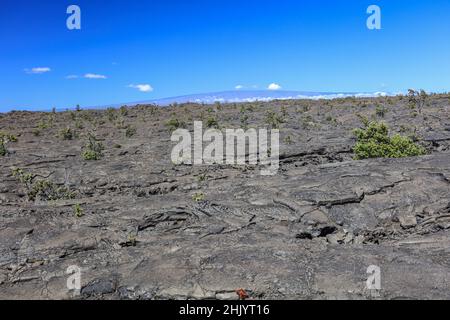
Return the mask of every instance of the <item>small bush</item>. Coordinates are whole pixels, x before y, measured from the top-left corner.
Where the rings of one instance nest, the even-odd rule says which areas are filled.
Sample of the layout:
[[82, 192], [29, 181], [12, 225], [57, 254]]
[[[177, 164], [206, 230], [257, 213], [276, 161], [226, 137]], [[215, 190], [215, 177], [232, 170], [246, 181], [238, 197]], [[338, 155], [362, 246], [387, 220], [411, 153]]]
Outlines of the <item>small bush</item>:
[[60, 130], [59, 135], [63, 140], [73, 140], [73, 139], [75, 135], [73, 131], [69, 128], [65, 128], [65, 129]]
[[310, 114], [306, 114], [301, 117], [302, 126], [304, 129], [313, 128], [316, 126], [316, 122], [315, 124], [314, 119]]
[[8, 134], [3, 132], [0, 132], [0, 141], [2, 141], [6, 143], [9, 142], [16, 142], [18, 141], [17, 136], [16, 136], [12, 134]]
[[7, 151], [6, 144], [9, 142], [17, 142], [17, 138], [15, 135], [3, 133], [4, 132], [0, 132], [0, 156], [6, 156], [8, 153], [8, 149]]
[[128, 115], [128, 108], [126, 106], [122, 106], [121, 108], [120, 106], [120, 112], [121, 116], [125, 116], [124, 117]]
[[413, 109], [417, 108], [419, 112], [419, 114], [421, 114], [423, 109], [426, 105], [428, 100], [428, 95], [424, 90], [416, 91], [412, 89], [408, 89], [408, 103], [411, 109]]
[[73, 206], [73, 209], [75, 217], [80, 218], [84, 216], [84, 211], [79, 204], [77, 204]]
[[33, 174], [24, 172], [22, 169], [18, 168], [12, 170], [12, 174], [14, 178], [18, 179], [21, 183], [26, 185], [29, 186], [31, 185], [34, 178], [34, 176]]
[[116, 110], [113, 108], [110, 107], [106, 109], [106, 113], [107, 117], [110, 122], [114, 122], [117, 119]]
[[272, 111], [268, 111], [266, 115], [266, 122], [271, 128], [275, 129], [279, 129], [280, 127], [285, 121], [281, 116]]
[[99, 160], [103, 157], [103, 153], [104, 147], [102, 143], [97, 141], [97, 140], [93, 135], [89, 134], [87, 146], [86, 144], [85, 149], [82, 153], [82, 156], [84, 160], [91, 161]]
[[35, 181], [35, 175], [28, 173], [21, 169], [17, 168], [12, 171], [12, 174], [18, 181], [24, 185], [27, 191], [28, 200], [33, 201], [39, 199], [45, 201], [55, 200], [62, 199], [74, 199], [75, 194], [67, 188], [63, 186], [57, 186], [52, 182], [48, 180], [39, 180]]
[[208, 120], [207, 118], [206, 124], [207, 128], [217, 128], [219, 127], [217, 119], [214, 117], [208, 117]]
[[285, 137], [284, 141], [285, 143], [290, 145], [291, 144], [293, 143], [292, 137], [289, 135]]
[[249, 123], [248, 121], [249, 119], [248, 115], [243, 115], [240, 119], [241, 124], [243, 128], [247, 128]]
[[28, 198], [33, 201], [39, 198], [40, 200], [47, 201], [63, 199], [73, 199], [75, 194], [65, 187], [55, 185], [53, 182], [46, 180], [37, 180], [32, 186], [28, 193]]
[[186, 126], [184, 122], [176, 118], [173, 118], [167, 122], [166, 125], [171, 131], [174, 131], [180, 128], [184, 128]]
[[381, 105], [377, 105], [376, 110], [376, 112], [375, 110], [377, 116], [381, 118], [384, 118], [387, 112], [387, 108], [385, 108], [385, 107]]
[[134, 136], [137, 132], [136, 128], [132, 127], [133, 126], [128, 126], [126, 130], [126, 134], [125, 132], [127, 138], [130, 138]]
[[1, 139], [0, 142], [0, 156], [6, 156], [8, 153], [8, 151], [3, 141]]
[[137, 235], [133, 233], [129, 233], [127, 236], [127, 242], [123, 245], [126, 247], [136, 247], [138, 243], [137, 239]]
[[205, 200], [205, 195], [202, 193], [196, 193], [192, 196], [192, 200], [196, 202], [201, 202]]
[[53, 115], [47, 118], [47, 120], [43, 119], [40, 120], [38, 124], [38, 129], [43, 130], [47, 129], [53, 126]]
[[422, 147], [416, 144], [409, 138], [397, 134], [392, 137], [389, 136], [389, 129], [387, 125], [383, 123], [371, 122], [363, 129], [358, 129], [354, 130], [354, 133], [357, 138], [357, 142], [354, 148], [355, 159], [358, 160], [373, 158], [399, 158], [417, 156], [426, 154], [426, 150]]

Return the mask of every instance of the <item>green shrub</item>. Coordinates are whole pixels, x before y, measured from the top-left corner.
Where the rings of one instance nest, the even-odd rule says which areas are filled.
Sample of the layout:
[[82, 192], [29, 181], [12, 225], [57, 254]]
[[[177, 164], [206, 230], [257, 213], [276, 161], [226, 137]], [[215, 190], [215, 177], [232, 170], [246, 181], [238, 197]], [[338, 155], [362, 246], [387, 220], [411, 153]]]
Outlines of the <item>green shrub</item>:
[[316, 125], [315, 121], [314, 123], [314, 119], [310, 114], [306, 114], [301, 117], [302, 127], [305, 129], [307, 129], [311, 127], [315, 127]]
[[103, 157], [103, 153], [104, 147], [102, 143], [97, 141], [97, 140], [93, 135], [89, 134], [88, 138], [88, 142], [86, 146], [85, 145], [85, 149], [82, 153], [82, 156], [84, 160], [91, 161], [99, 160]]
[[26, 185], [29, 186], [31, 185], [34, 178], [34, 176], [33, 174], [24, 172], [22, 169], [18, 168], [12, 170], [12, 175], [21, 182], [21, 183]]
[[106, 114], [108, 119], [110, 122], [114, 122], [117, 118], [116, 111], [114, 108], [108, 107], [106, 110]]
[[272, 111], [268, 111], [266, 115], [266, 122], [271, 128], [275, 129], [279, 129], [281, 124], [283, 124], [285, 121], [282, 116], [279, 115]]
[[355, 158], [357, 160], [372, 158], [399, 158], [417, 156], [426, 154], [426, 150], [419, 145], [417, 145], [409, 138], [397, 134], [392, 137], [389, 136], [389, 129], [387, 125], [383, 123], [371, 122], [363, 129], [358, 129], [354, 130], [354, 133], [357, 138], [357, 142], [354, 148]]
[[196, 202], [201, 202], [205, 200], [205, 195], [202, 193], [196, 193], [192, 196], [192, 200]]
[[7, 150], [5, 145], [3, 141], [1, 139], [0, 142], [0, 156], [6, 156], [8, 154], [8, 150]]
[[17, 136], [16, 136], [12, 134], [5, 133], [0, 131], [0, 141], [3, 141], [4, 143], [11, 142], [17, 142]]
[[28, 173], [21, 169], [17, 168], [12, 171], [12, 175], [21, 183], [26, 187], [28, 199], [31, 201], [38, 199], [45, 201], [63, 199], [74, 199], [75, 194], [67, 188], [63, 186], [59, 186], [48, 180], [35, 180], [35, 175]]
[[285, 137], [284, 142], [287, 144], [291, 144], [293, 143], [292, 139], [293, 138], [289, 135]]
[[125, 132], [127, 138], [130, 138], [134, 136], [137, 132], [136, 128], [132, 127], [133, 126], [128, 126], [126, 130], [126, 134]]
[[127, 237], [127, 241], [125, 245], [128, 247], [136, 247], [138, 242], [137, 243], [137, 238], [136, 234], [130, 233], [129, 233]]
[[427, 105], [428, 95], [424, 90], [417, 91], [409, 88], [408, 93], [408, 103], [411, 109], [413, 109], [417, 108], [420, 115], [422, 112], [423, 108]]
[[376, 110], [376, 115], [381, 118], [384, 118], [387, 112], [387, 108], [385, 108], [385, 107], [381, 105], [377, 105]]
[[120, 112], [121, 116], [125, 116], [124, 117], [128, 115], [128, 108], [126, 106], [122, 106], [121, 108], [120, 106]]
[[247, 128], [249, 123], [248, 121], [249, 119], [248, 115], [244, 114], [246, 115], [243, 115], [240, 119], [241, 124], [243, 128]]
[[15, 135], [3, 133], [4, 132], [0, 132], [0, 156], [6, 156], [8, 153], [8, 149], [7, 151], [6, 144], [9, 142], [17, 142], [17, 138]]
[[173, 118], [167, 122], [166, 125], [171, 131], [174, 131], [180, 128], [182, 128], [186, 126], [184, 122], [176, 118]]
[[75, 204], [73, 207], [75, 217], [80, 218], [84, 216], [84, 211], [79, 204]]
[[210, 118], [209, 116], [206, 122], [207, 129], [208, 128], [217, 128], [219, 127], [218, 122], [216, 118], [211, 116]]
[[62, 199], [74, 199], [74, 194], [70, 190], [65, 187], [56, 185], [52, 182], [47, 180], [37, 180], [32, 186], [28, 193], [28, 198], [33, 201], [38, 198], [41, 200], [46, 201]]
[[73, 131], [69, 128], [65, 128], [60, 130], [59, 135], [63, 140], [73, 140], [73, 139], [75, 135]]
[[53, 126], [53, 116], [55, 115], [52, 115], [48, 116], [47, 120], [43, 119], [40, 120], [38, 124], [38, 129], [43, 130], [47, 129]]

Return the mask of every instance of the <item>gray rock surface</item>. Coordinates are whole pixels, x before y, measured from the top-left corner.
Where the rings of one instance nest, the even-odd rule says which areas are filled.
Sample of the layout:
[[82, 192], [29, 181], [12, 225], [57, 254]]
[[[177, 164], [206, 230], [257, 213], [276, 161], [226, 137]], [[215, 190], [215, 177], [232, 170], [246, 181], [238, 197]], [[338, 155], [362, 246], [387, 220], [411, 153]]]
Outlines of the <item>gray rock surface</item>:
[[[0, 299], [238, 299], [236, 289], [243, 289], [254, 299], [450, 299], [450, 211], [449, 96], [433, 96], [422, 114], [414, 115], [407, 105], [406, 98], [346, 99], [331, 101], [288, 101], [216, 106], [184, 105], [161, 109], [150, 106], [140, 106], [126, 110], [65, 112], [56, 114], [17, 112], [0, 115], [0, 131], [16, 134], [19, 141], [7, 143], [8, 154], [0, 160]], [[275, 177], [265, 177], [253, 166], [175, 166], [170, 162], [170, 131], [164, 124], [171, 118], [183, 119], [191, 129], [193, 121], [215, 116], [222, 129], [242, 126], [242, 115], [248, 115], [248, 126], [264, 126], [267, 109], [285, 115], [281, 130], [281, 169]], [[360, 126], [357, 113], [374, 118], [377, 104], [384, 104], [388, 110], [384, 119], [394, 132], [416, 135], [431, 154], [422, 157], [399, 159], [352, 160], [353, 129]], [[27, 186], [11, 173], [16, 167], [33, 174], [33, 181], [45, 180], [73, 192], [73, 196], [48, 200], [41, 195], [30, 201]], [[86, 161], [80, 156], [89, 131], [105, 145], [104, 157], [97, 161]], [[82, 288], [79, 297], [67, 289], [67, 268], [73, 265], [80, 267]], [[380, 266], [382, 288], [375, 294], [366, 288], [367, 268], [372, 265]], [[77, 135], [72, 141], [61, 140], [59, 132], [64, 127], [71, 127]], [[136, 128], [136, 135], [126, 136], [126, 126]], [[193, 194], [204, 194], [204, 200], [194, 202]], [[82, 216], [74, 214], [76, 204], [82, 209]]]

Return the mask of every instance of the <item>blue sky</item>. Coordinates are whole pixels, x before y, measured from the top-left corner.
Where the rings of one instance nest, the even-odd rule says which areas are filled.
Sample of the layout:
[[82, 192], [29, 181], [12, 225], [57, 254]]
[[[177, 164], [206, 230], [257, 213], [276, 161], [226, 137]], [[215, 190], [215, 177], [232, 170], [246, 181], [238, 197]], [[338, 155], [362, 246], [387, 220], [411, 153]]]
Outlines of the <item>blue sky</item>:
[[[239, 84], [248, 89], [255, 87], [263, 89], [273, 82], [285, 90], [368, 92], [382, 91], [397, 92], [412, 88], [423, 88], [429, 91], [450, 91], [450, 2], [446, 0], [334, 0], [239, 0], [141, 1], [133, 0], [2, 0], [0, 4], [0, 37], [2, 44], [0, 52], [0, 112], [15, 109], [43, 109], [101, 105], [160, 98], [195, 93], [232, 90]], [[69, 31], [66, 27], [66, 8], [72, 4], [80, 5], [82, 29]], [[366, 8], [372, 4], [380, 5], [382, 12], [382, 30], [368, 30]], [[85, 78], [88, 74], [107, 77], [102, 79]]]

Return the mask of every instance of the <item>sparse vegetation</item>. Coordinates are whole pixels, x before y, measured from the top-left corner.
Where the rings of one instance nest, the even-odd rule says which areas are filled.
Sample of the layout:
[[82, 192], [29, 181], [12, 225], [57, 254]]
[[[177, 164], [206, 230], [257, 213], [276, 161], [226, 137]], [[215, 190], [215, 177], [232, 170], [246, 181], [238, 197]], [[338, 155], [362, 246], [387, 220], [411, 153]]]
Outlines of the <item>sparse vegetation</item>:
[[16, 142], [18, 141], [17, 136], [16, 136], [12, 134], [8, 134], [0, 131], [0, 141], [2, 141], [6, 143], [9, 142]]
[[217, 128], [219, 127], [218, 122], [216, 117], [211, 116], [210, 118], [209, 116], [206, 122], [206, 127], [209, 128]]
[[72, 129], [68, 128], [63, 128], [65, 129], [61, 129], [59, 133], [59, 137], [64, 140], [73, 140], [75, 136], [75, 135]]
[[8, 142], [17, 142], [17, 137], [14, 135], [5, 133], [0, 131], [0, 156], [5, 156], [8, 154], [8, 150], [6, 146]]
[[127, 239], [126, 246], [131, 247], [136, 247], [137, 245], [137, 238], [135, 234], [131, 233], [129, 235], [128, 233]]
[[122, 106], [121, 108], [120, 106], [120, 112], [121, 116], [126, 117], [128, 114], [128, 108], [126, 106]]
[[281, 125], [281, 124], [285, 123], [285, 121], [282, 116], [279, 115], [273, 111], [268, 111], [266, 114], [266, 123], [273, 129], [279, 129]]
[[133, 137], [137, 132], [136, 128], [132, 126], [128, 126], [125, 133], [126, 137], [129, 138]]
[[182, 121], [181, 121], [177, 118], [173, 118], [167, 122], [166, 125], [171, 131], [174, 131], [180, 128], [183, 128], [187, 125]]
[[246, 129], [247, 129], [248, 125], [248, 119], [249, 119], [248, 115], [245, 114], [241, 117], [240, 118], [241, 126]]
[[43, 179], [44, 180], [36, 180], [34, 174], [25, 172], [23, 169], [17, 168], [12, 171], [12, 175], [20, 182], [23, 184], [27, 191], [28, 200], [33, 201], [37, 200], [46, 201], [65, 199], [74, 199], [75, 194], [67, 188], [63, 186], [58, 186], [51, 181]]
[[117, 118], [116, 110], [113, 108], [110, 107], [106, 109], [106, 114], [108, 119], [111, 123], [115, 121]]
[[314, 127], [316, 125], [313, 118], [310, 114], [308, 114], [303, 116], [302, 116], [301, 120], [302, 124], [302, 127], [305, 129], [312, 127]]
[[357, 160], [372, 158], [399, 158], [417, 156], [426, 154], [426, 150], [422, 147], [416, 144], [409, 138], [397, 134], [392, 137], [389, 136], [389, 129], [387, 125], [383, 123], [371, 122], [363, 129], [358, 129], [354, 130], [354, 133], [357, 138], [357, 142], [354, 148], [355, 158]]
[[92, 134], [89, 134], [88, 138], [88, 142], [85, 147], [85, 149], [82, 153], [82, 156], [84, 160], [91, 161], [99, 160], [103, 157], [103, 153], [104, 147], [102, 143], [98, 141], [97, 140]]
[[292, 137], [289, 135], [285, 137], [284, 141], [285, 143], [290, 145], [291, 144], [293, 143]]
[[202, 193], [196, 193], [192, 196], [192, 200], [196, 202], [201, 202], [205, 200], [205, 195]]
[[73, 209], [75, 217], [80, 218], [84, 216], [84, 211], [81, 207], [80, 204], [75, 204], [73, 207]]
[[408, 93], [408, 102], [411, 109], [417, 109], [420, 115], [422, 112], [424, 107], [426, 106], [429, 95], [423, 90], [417, 91], [409, 88]]
[[376, 111], [375, 111], [377, 116], [381, 118], [384, 118], [387, 112], [387, 108], [382, 105], [380, 105], [380, 104], [376, 106]]
[[26, 185], [29, 186], [30, 186], [34, 177], [34, 175], [33, 174], [24, 172], [22, 169], [18, 168], [14, 169], [13, 168], [12, 173], [13, 177], [17, 178], [21, 183]]
[[8, 151], [6, 147], [4, 142], [1, 139], [0, 141], [0, 156], [6, 156], [8, 153]]

